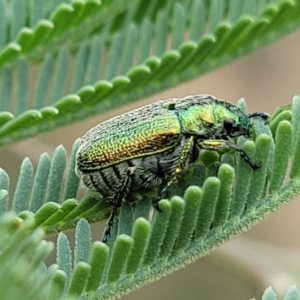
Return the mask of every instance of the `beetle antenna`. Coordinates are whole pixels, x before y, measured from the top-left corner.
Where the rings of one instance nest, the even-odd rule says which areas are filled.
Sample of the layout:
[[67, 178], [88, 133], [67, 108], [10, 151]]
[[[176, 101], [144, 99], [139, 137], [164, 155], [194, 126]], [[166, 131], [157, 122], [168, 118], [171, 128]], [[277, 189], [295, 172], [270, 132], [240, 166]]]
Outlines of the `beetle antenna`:
[[253, 112], [255, 113], [248, 114], [249, 119], [250, 118], [257, 117], [257, 116], [262, 118], [263, 120], [267, 120], [270, 116], [269, 114], [262, 112]]

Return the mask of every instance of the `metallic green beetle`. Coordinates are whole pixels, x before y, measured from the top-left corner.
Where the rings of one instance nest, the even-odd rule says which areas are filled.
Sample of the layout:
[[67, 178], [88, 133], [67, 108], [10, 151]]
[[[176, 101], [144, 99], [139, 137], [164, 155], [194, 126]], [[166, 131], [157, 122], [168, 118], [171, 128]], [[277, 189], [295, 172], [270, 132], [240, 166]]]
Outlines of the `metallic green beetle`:
[[237, 106], [217, 99], [210, 95], [196, 95], [179, 99], [175, 98], [156, 102], [113, 118], [99, 124], [90, 130], [82, 137], [76, 158], [76, 172], [88, 188], [98, 191], [113, 207], [103, 238], [104, 243], [110, 234], [111, 227], [122, 201], [126, 201], [129, 193], [143, 188], [150, 189], [161, 186], [161, 191], [153, 202], [154, 207], [159, 210], [158, 202], [170, 187], [187, 168], [189, 164], [197, 159], [200, 149], [206, 149], [217, 150], [223, 148], [231, 148], [239, 152], [242, 157], [255, 171], [261, 165], [253, 163], [243, 150], [238, 148], [230, 139], [241, 135], [248, 137], [252, 126], [249, 119], [256, 116], [267, 119], [267, 115], [263, 113], [244, 114]]

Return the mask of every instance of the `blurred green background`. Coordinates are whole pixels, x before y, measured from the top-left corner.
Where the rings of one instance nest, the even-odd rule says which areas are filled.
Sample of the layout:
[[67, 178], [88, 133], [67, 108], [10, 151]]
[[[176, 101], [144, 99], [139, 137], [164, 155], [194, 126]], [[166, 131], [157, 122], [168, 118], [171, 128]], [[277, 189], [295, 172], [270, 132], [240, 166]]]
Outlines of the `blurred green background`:
[[[299, 197], [246, 233], [219, 248], [210, 255], [159, 281], [151, 284], [123, 298], [128, 300], [141, 299], [172, 299], [176, 300], [185, 297], [189, 299], [241, 299], [260, 298], [265, 288], [271, 285], [281, 296], [290, 285], [300, 283], [300, 241], [299, 237], [300, 219], [300, 201]], [[194, 94], [208, 93], [227, 101], [234, 102], [243, 97], [247, 100], [248, 112], [263, 111], [272, 114], [277, 106], [290, 104], [293, 96], [300, 93], [300, 30], [274, 44], [217, 71], [126, 107], [121, 107], [117, 110], [108, 112], [85, 121], [30, 139], [1, 148], [0, 153], [0, 166], [8, 171], [12, 179], [12, 186], [14, 186], [22, 159], [27, 156], [36, 164], [41, 153], [46, 152], [51, 154], [57, 145], [62, 144], [69, 150], [75, 139], [83, 135], [89, 128], [106, 119], [121, 113], [157, 100]], [[101, 237], [104, 224], [93, 224], [93, 235], [96, 240]], [[49, 237], [55, 240], [55, 236]]]

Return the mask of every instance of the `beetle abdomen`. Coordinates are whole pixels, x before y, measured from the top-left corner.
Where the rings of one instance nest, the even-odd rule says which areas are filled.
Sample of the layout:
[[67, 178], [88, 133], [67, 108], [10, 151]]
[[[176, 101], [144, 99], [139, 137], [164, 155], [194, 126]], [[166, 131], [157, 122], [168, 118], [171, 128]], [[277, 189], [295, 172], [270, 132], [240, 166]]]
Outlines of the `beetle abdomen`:
[[89, 188], [99, 192], [105, 197], [113, 196], [121, 187], [126, 177], [130, 176], [130, 186], [128, 187], [129, 191], [135, 191], [141, 189], [141, 188], [150, 189], [160, 186], [168, 181], [170, 177], [174, 172], [181, 154], [186, 138], [182, 135], [181, 137], [174, 147], [164, 152], [132, 159], [120, 163], [101, 169], [88, 172], [82, 172], [79, 168], [77, 171], [85, 184]]

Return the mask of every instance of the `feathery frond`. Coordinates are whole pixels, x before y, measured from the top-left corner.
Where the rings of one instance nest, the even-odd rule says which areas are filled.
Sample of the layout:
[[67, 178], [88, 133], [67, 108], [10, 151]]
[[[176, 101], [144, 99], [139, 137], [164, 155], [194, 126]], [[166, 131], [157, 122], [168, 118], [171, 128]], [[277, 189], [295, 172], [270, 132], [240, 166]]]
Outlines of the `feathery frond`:
[[[268, 125], [256, 120], [253, 141], [241, 138], [237, 141], [254, 161], [262, 162], [262, 167], [255, 171], [232, 153], [204, 151], [196, 163], [174, 188], [169, 200], [165, 199], [160, 202], [161, 213], [152, 211], [151, 201], [156, 191], [132, 195], [132, 200], [123, 204], [107, 244], [92, 239], [90, 224], [106, 218], [112, 208], [98, 193], [90, 191], [79, 201], [79, 180], [74, 171], [78, 140], [74, 143], [70, 159], [63, 146], [58, 146], [51, 159], [47, 153], [42, 154], [35, 170], [30, 158], [25, 158], [22, 162], [16, 187], [11, 187], [8, 173], [0, 167], [0, 279], [1, 299], [112, 299], [174, 271], [208, 253], [219, 245], [245, 231], [289, 201], [300, 191], [300, 98], [296, 95], [291, 106], [280, 108], [275, 112]], [[215, 69], [274, 41], [298, 28], [300, 24], [300, 0], [252, 1], [220, 0], [167, 1], [126, 0], [67, 0], [63, 1], [27, 0], [0, 0], [0, 104], [0, 146], [59, 127], [126, 104], [188, 80]], [[47, 267], [44, 261], [54, 246], [44, 240], [46, 234], [60, 232], [57, 239], [56, 264]], [[63, 231], [76, 226], [74, 250]], [[298, 289], [291, 286], [284, 299], [300, 299]], [[268, 287], [261, 299], [276, 299], [276, 292]], [[238, 105], [246, 109], [245, 102], [239, 101]]]
[[[0, 54], [0, 65], [4, 65], [0, 72], [0, 81], [2, 85], [2, 91], [0, 95], [0, 146], [5, 144], [55, 128], [133, 101], [196, 77], [214, 69], [271, 42], [297, 28], [300, 24], [300, 2], [283, 0], [277, 2], [264, 4], [260, 1], [250, 1], [242, 5], [239, 1], [214, 0], [209, 2], [200, 0], [190, 1], [166, 1], [162, 4], [158, 1], [130, 1], [117, 5], [118, 1], [105, 1], [100, 5], [97, 0], [83, 1], [74, 0], [69, 4], [62, 4], [58, 6], [55, 13], [51, 16], [37, 8], [43, 3], [34, 1], [28, 16], [21, 18], [18, 24], [6, 23], [14, 37], [19, 32], [17, 40], [5, 46]], [[48, 19], [40, 21], [34, 30], [23, 26], [35, 23], [37, 16]], [[12, 6], [2, 2], [6, 9], [14, 11]], [[30, 82], [29, 78], [34, 78], [34, 82]]]

